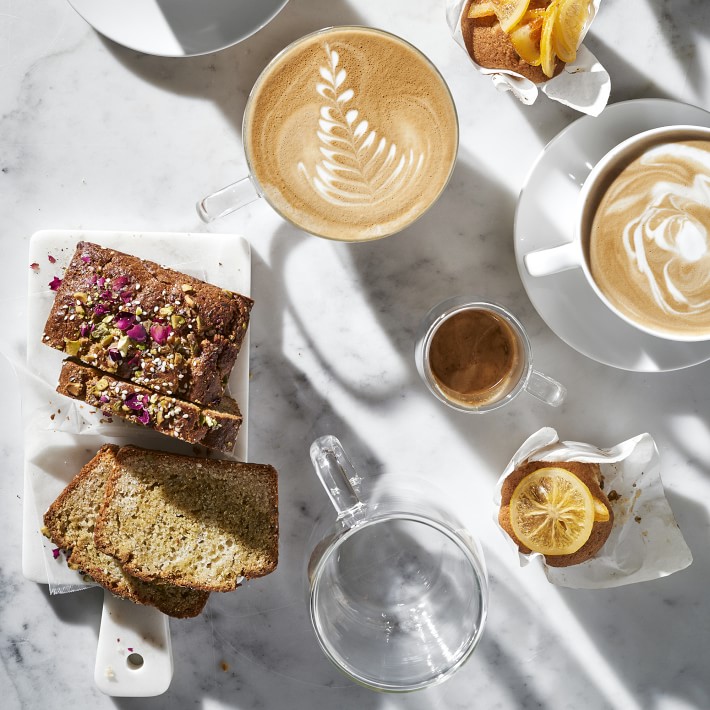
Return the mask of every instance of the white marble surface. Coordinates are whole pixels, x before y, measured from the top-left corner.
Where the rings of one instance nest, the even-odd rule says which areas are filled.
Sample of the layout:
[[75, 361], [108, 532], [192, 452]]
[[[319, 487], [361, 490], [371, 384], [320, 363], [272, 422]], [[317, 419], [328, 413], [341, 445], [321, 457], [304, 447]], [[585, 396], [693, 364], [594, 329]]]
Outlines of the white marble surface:
[[[364, 23], [396, 32], [426, 51], [449, 81], [461, 116], [461, 151], [453, 181], [432, 211], [402, 235], [366, 245], [342, 245], [308, 237], [285, 225], [264, 203], [255, 204], [220, 222], [213, 230], [243, 233], [253, 242], [253, 293], [257, 303], [252, 324], [250, 453], [252, 460], [272, 462], [281, 472], [282, 561], [275, 575], [233, 595], [214, 596], [202, 617], [172, 624], [176, 673], [170, 691], [157, 699], [111, 699], [97, 691], [92, 680], [101, 595], [97, 590], [50, 598], [45, 588], [23, 580], [20, 570], [22, 459], [19, 396], [8, 365], [0, 366], [4, 406], [0, 415], [0, 537], [5, 542], [0, 570], [0, 700], [2, 708], [293, 708], [600, 708], [677, 710], [709, 708], [710, 570], [710, 364], [668, 374], [631, 374], [593, 363], [554, 337], [532, 308], [516, 271], [511, 235], [517, 193], [540, 148], [577, 115], [545, 99], [526, 109], [472, 71], [461, 49], [448, 38], [441, 2], [401, 0], [293, 0], [273, 23], [237, 47], [197, 59], [169, 60], [135, 54], [98, 37], [63, 0], [0, 0], [0, 203], [2, 250], [0, 299], [7, 314], [20, 309], [28, 275], [27, 240], [39, 228], [201, 231], [193, 201], [204, 192], [223, 185], [245, 172], [239, 133], [246, 92], [275, 51], [304, 33], [331, 24]], [[448, 684], [407, 697], [380, 696], [350, 684], [322, 658], [307, 623], [303, 579], [307, 540], [325, 498], [309, 467], [308, 443], [328, 431], [339, 436], [361, 467], [374, 473], [419, 471], [449, 489], [459, 512], [484, 545], [491, 576], [490, 618], [484, 639], [471, 661]], [[552, 588], [538, 569], [521, 570], [491, 521], [490, 498], [495, 479], [522, 440], [545, 423], [556, 427], [562, 437], [608, 446], [647, 430], [658, 440], [669, 499], [696, 560], [689, 569], [665, 579], [609, 591], [582, 592]], [[412, 355], [414, 329], [429, 307], [448, 296], [471, 291], [507, 303], [529, 328], [538, 366], [567, 384], [570, 398], [558, 411], [525, 396], [483, 419], [450, 412], [431, 397], [416, 376]], [[710, 109], [710, 4], [703, 0], [605, 0], [588, 42], [612, 75], [612, 101], [649, 96], [674, 98]]]

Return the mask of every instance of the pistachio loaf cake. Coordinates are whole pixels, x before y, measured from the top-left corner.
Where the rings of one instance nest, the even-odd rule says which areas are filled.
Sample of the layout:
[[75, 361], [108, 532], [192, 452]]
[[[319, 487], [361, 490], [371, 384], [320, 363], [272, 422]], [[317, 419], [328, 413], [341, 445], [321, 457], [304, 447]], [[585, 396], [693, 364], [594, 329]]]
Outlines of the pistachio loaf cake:
[[159, 394], [135, 383], [119, 379], [75, 360], [67, 359], [63, 364], [57, 388], [59, 393], [84, 402], [98, 409], [106, 416], [116, 416], [153, 429], [169, 436], [226, 453], [233, 451], [242, 420], [239, 408], [235, 400], [226, 395], [209, 407], [204, 407], [166, 395]]
[[145, 387], [155, 392], [203, 405], [210, 405], [221, 398], [246, 332], [253, 302], [250, 298], [220, 288], [146, 260], [88, 242], [79, 242], [57, 291], [54, 303], [44, 328], [43, 342], [104, 372]]
[[94, 542], [94, 527], [98, 513], [103, 503], [106, 483], [112, 472], [118, 450], [118, 446], [106, 445], [101, 448], [91, 461], [84, 466], [50, 507], [44, 515], [45, 534], [59, 547], [68, 552], [67, 561], [69, 567], [84, 572], [99, 584], [118, 596], [140, 604], [154, 606], [167, 615], [180, 618], [197, 616], [204, 607], [209, 596], [207, 592], [166, 584], [144, 582], [126, 573], [114, 558], [98, 550]]
[[116, 454], [116, 462], [106, 488], [106, 496], [95, 526], [95, 543], [100, 550], [116, 558], [126, 572], [145, 581], [160, 581], [207, 591], [229, 591], [237, 588], [241, 577], [250, 578], [266, 575], [275, 569], [278, 561], [278, 507], [277, 472], [273, 467], [266, 465], [190, 457], [126, 446]]

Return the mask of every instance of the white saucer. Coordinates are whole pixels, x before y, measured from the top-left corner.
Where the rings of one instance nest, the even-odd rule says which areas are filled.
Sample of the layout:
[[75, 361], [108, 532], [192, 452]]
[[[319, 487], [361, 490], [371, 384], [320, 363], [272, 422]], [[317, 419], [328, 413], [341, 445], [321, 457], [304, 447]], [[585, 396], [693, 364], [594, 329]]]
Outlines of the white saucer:
[[235, 44], [248, 37], [267, 24], [286, 4], [289, 0], [68, 0], [74, 8], [97, 32], [122, 45], [147, 54], [170, 57], [193, 56], [217, 51]]
[[595, 163], [615, 145], [637, 133], [664, 125], [685, 124], [710, 126], [710, 113], [696, 107], [668, 100], [640, 99], [609, 105], [599, 117], [582, 117], [563, 130], [547, 145], [529, 173], [520, 195], [515, 218], [515, 250], [518, 269], [529, 297], [539, 314], [558, 337], [579, 352], [600, 363], [626, 370], [641, 372], [657, 372], [681, 369], [710, 360], [710, 343], [677, 343], [643, 333], [610, 312], [590, 287], [580, 268], [538, 278], [528, 275], [523, 260], [527, 253], [571, 241], [579, 195], [582, 185]]

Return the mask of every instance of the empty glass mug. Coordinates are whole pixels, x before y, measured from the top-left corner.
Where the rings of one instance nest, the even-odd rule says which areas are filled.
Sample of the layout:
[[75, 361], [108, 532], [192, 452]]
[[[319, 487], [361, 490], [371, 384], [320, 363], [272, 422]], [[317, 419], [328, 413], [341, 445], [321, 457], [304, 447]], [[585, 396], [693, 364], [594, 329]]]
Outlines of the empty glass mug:
[[[340, 670], [360, 684], [379, 691], [400, 692], [418, 690], [447, 679], [467, 660], [481, 637], [487, 611], [487, 576], [480, 546], [442, 504], [431, 489], [421, 491], [399, 477], [380, 477], [367, 500], [361, 494], [362, 479], [356, 472], [337, 438], [328, 435], [313, 442], [310, 453], [313, 465], [338, 515], [314, 549], [309, 562], [310, 616], [321, 649]], [[397, 486], [388, 485], [387, 480], [397, 480]]]

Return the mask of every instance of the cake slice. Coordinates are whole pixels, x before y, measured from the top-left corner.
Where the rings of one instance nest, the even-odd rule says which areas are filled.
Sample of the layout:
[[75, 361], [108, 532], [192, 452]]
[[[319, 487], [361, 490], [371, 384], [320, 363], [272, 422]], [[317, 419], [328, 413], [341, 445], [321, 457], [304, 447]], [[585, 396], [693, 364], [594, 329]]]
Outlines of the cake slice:
[[251, 578], [266, 575], [276, 568], [278, 557], [278, 507], [277, 472], [271, 466], [230, 461], [188, 457], [127, 446], [118, 451], [115, 468], [107, 485], [106, 498], [95, 527], [95, 543], [100, 550], [116, 558], [126, 572], [146, 581], [161, 581], [208, 591], [231, 591], [238, 586], [240, 577]]
[[210, 407], [204, 407], [169, 396], [159, 394], [139, 385], [123, 380], [77, 361], [69, 359], [63, 363], [57, 388], [59, 393], [84, 402], [102, 411], [107, 416], [115, 415], [137, 424], [146, 426], [166, 435], [223, 452], [230, 453], [234, 448], [242, 417], [237, 404], [232, 398], [226, 395], [216, 404]]
[[106, 483], [112, 471], [118, 446], [106, 445], [100, 449], [94, 458], [83, 467], [50, 507], [44, 515], [45, 533], [58, 547], [70, 551], [66, 561], [71, 568], [81, 570], [102, 586], [118, 596], [140, 604], [154, 606], [167, 615], [179, 618], [194, 617], [202, 611], [208, 598], [209, 593], [168, 584], [147, 583], [126, 574], [114, 558], [98, 550], [94, 543], [94, 528], [97, 515], [103, 502]]
[[211, 404], [220, 399], [246, 333], [253, 300], [151, 262], [88, 242], [80, 242], [57, 289], [54, 303], [44, 328], [43, 342], [103, 371], [146, 387], [158, 393], [205, 405]]

